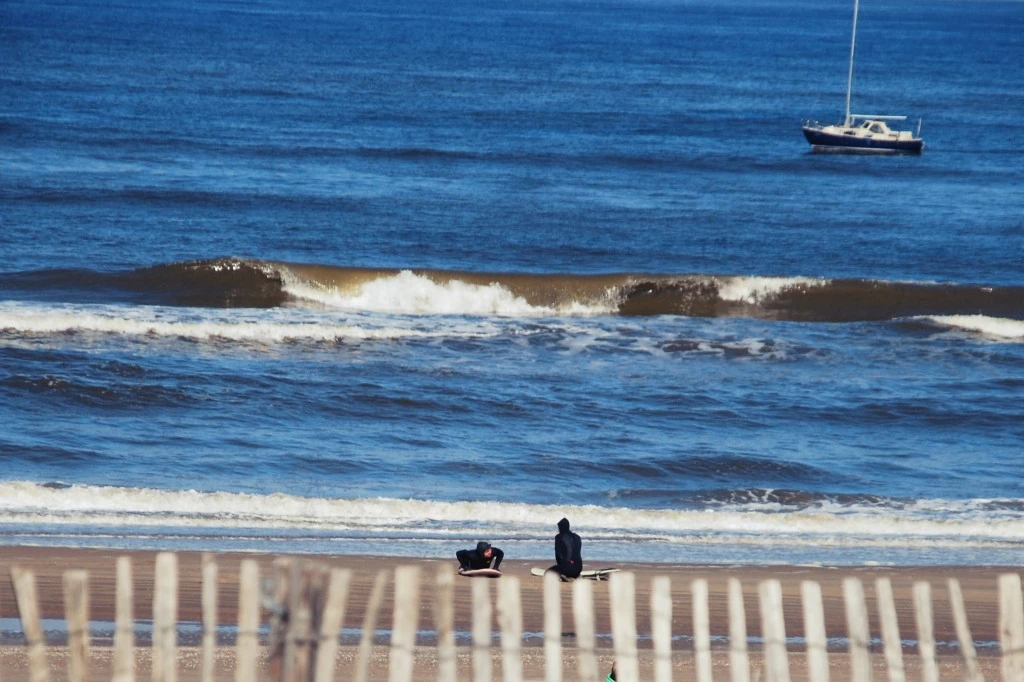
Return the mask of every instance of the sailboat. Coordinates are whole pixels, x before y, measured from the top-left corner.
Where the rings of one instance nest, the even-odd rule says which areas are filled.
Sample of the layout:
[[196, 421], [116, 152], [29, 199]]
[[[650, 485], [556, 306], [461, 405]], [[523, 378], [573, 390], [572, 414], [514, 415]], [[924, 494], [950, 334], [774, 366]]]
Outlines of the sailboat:
[[854, 9], [848, 77], [845, 105], [845, 118], [842, 124], [826, 125], [815, 122], [807, 122], [801, 127], [805, 137], [815, 150], [830, 151], [863, 151], [919, 153], [923, 150], [924, 143], [920, 136], [921, 122], [919, 118], [916, 132], [890, 129], [888, 121], [905, 121], [907, 116], [852, 114], [850, 108], [859, 0], [854, 0]]

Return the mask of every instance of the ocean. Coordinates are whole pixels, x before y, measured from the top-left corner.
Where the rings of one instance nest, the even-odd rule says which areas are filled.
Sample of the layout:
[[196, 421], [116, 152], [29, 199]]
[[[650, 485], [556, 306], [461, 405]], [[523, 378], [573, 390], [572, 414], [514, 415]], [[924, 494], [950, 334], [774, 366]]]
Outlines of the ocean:
[[860, 4], [853, 109], [922, 117], [922, 156], [813, 154], [799, 132], [802, 119], [840, 120], [844, 103], [853, 3], [843, 0], [412, 1], [374, 2], [5, 1], [0, 17], [0, 544], [445, 557], [484, 538], [512, 559], [550, 560], [556, 521], [569, 517], [591, 562], [1019, 565], [1024, 553], [1024, 129], [1024, 4], [991, 0], [865, 0]]

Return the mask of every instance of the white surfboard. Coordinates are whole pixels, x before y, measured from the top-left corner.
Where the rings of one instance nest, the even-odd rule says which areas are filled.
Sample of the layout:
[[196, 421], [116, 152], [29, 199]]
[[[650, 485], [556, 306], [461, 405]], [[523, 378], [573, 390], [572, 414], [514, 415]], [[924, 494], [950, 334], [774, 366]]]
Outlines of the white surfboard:
[[501, 577], [502, 574], [500, 570], [491, 568], [483, 568], [479, 569], [461, 570], [457, 574], [468, 577], [481, 577], [496, 578]]
[[[588, 579], [598, 581], [606, 581], [611, 574], [621, 571], [621, 569], [609, 567], [599, 569], [582, 571], [579, 577], [584, 579]], [[531, 575], [542, 577], [549, 569], [535, 567], [531, 569]]]

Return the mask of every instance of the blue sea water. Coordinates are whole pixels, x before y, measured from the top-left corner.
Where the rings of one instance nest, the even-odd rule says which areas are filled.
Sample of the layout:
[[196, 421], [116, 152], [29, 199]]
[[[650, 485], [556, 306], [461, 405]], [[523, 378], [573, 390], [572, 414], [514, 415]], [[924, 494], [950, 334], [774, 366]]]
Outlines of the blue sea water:
[[799, 133], [801, 120], [842, 118], [853, 3], [836, 0], [545, 2], [160, 2], [12, 2], [0, 6], [0, 543], [444, 556], [480, 537], [502, 545], [510, 557], [546, 558], [556, 520], [569, 516], [593, 559], [734, 562], [1019, 563], [1024, 549], [1024, 204], [1024, 6], [1020, 2], [865, 0], [860, 7], [853, 109], [922, 117], [922, 156], [814, 154]]

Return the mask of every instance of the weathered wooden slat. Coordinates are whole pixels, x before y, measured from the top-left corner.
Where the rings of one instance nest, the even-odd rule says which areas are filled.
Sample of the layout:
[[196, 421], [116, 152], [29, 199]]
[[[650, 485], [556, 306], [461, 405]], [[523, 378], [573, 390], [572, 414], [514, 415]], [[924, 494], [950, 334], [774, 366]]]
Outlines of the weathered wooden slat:
[[256, 682], [256, 661], [260, 615], [260, 602], [259, 565], [255, 560], [245, 559], [240, 564], [238, 622], [236, 641], [235, 682]]
[[292, 573], [292, 559], [288, 557], [276, 557], [272, 563], [272, 580], [273, 592], [270, 596], [269, 613], [270, 617], [269, 664], [269, 676], [278, 682], [290, 677], [294, 652], [289, 642], [288, 633], [292, 587], [291, 583]]
[[708, 595], [708, 585], [706, 579], [696, 579], [691, 584], [693, 628], [693, 642], [697, 682], [712, 682], [712, 664], [710, 646], [710, 629]]
[[437, 572], [435, 580], [435, 592], [434, 607], [435, 627], [437, 632], [438, 662], [438, 675], [437, 682], [456, 682], [456, 654], [454, 634], [453, 575], [450, 568], [446, 565], [442, 565]]
[[134, 682], [134, 651], [135, 645], [132, 566], [130, 557], [118, 557], [116, 564], [116, 604], [112, 682]]
[[958, 579], [950, 578], [947, 582], [947, 587], [954, 619], [954, 623], [962, 655], [964, 659], [966, 670], [966, 682], [985, 682], [978, 663], [976, 651], [966, 615], [961, 588]]
[[10, 571], [28, 657], [30, 682], [49, 682], [50, 677], [45, 652], [46, 645], [40, 621], [35, 574], [30, 570], [12, 566]]
[[544, 641], [545, 663], [545, 682], [562, 682], [562, 655], [561, 632], [562, 625], [561, 610], [561, 580], [556, 571], [548, 571], [544, 576]]
[[827, 637], [826, 633], [821, 589], [820, 584], [814, 581], [801, 581], [801, 592], [808, 668], [809, 682], [829, 682], [829, 668], [827, 650]]
[[654, 682], [672, 682], [672, 616], [673, 608], [671, 592], [671, 579], [665, 575], [652, 578], [651, 585], [651, 623], [654, 652]]
[[750, 671], [747, 638], [746, 617], [742, 586], [739, 580], [731, 577], [728, 582], [728, 598], [730, 650], [729, 657], [731, 682], [750, 682]]
[[1002, 673], [1004, 682], [1024, 682], [1024, 601], [1020, 576], [1016, 573], [1001, 574], [998, 580], [1000, 604], [1000, 643], [1002, 654]]
[[770, 579], [761, 582], [758, 587], [761, 617], [763, 645], [768, 682], [786, 682], [790, 680], [782, 598], [781, 585], [778, 580]]
[[214, 676], [214, 657], [216, 646], [217, 608], [217, 582], [218, 568], [213, 555], [209, 553], [204, 553], [201, 560], [202, 588], [201, 602], [202, 606], [202, 627], [203, 631], [202, 642], [201, 682], [213, 682]]
[[522, 618], [520, 588], [520, 581], [518, 577], [506, 576], [498, 582], [498, 619], [501, 632], [503, 673], [503, 682], [522, 682], [523, 675], [521, 650], [522, 644]]
[[390, 575], [386, 569], [378, 572], [376, 576], [369, 596], [362, 626], [362, 630], [354, 676], [354, 682], [366, 682], [375, 638], [378, 616], [386, 585]]
[[914, 602], [918, 636], [918, 649], [921, 662], [921, 682], [939, 682], [939, 675], [936, 658], [931, 587], [930, 583], [923, 581], [917, 581], [913, 587], [913, 598]]
[[319, 637], [315, 669], [315, 682], [332, 682], [334, 677], [339, 634], [342, 628], [352, 572], [348, 569], [334, 569], [330, 570], [326, 599], [320, 620]]
[[413, 670], [413, 651], [415, 644], [418, 619], [419, 597], [419, 568], [415, 566], [400, 566], [395, 571], [395, 605], [393, 618], [389, 672], [389, 682], [411, 682]]
[[68, 634], [69, 661], [68, 666], [68, 682], [87, 682], [88, 678], [90, 640], [88, 623], [89, 619], [88, 571], [72, 570], [63, 573], [63, 584], [65, 611]]
[[592, 582], [584, 580], [576, 580], [573, 585], [573, 608], [576, 637], [577, 654], [580, 682], [602, 682], [602, 677], [598, 669], [598, 663], [596, 653], [596, 644]]
[[285, 633], [284, 657], [282, 661], [282, 673], [281, 682], [298, 682], [302, 678], [298, 675], [297, 667], [300, 663], [301, 654], [298, 647], [305, 647], [304, 639], [309, 636], [305, 630], [308, 625], [309, 617], [308, 610], [305, 614], [300, 612], [303, 591], [302, 576], [303, 559], [294, 559], [288, 565], [288, 602], [283, 602], [287, 607], [287, 621]]
[[474, 682], [491, 682], [492, 677], [491, 654], [492, 639], [491, 634], [492, 612], [490, 581], [486, 580], [474, 580], [471, 586], [472, 608], [472, 665]]
[[152, 682], [177, 682], [177, 618], [178, 596], [178, 559], [176, 553], [162, 552], [156, 556], [153, 610], [152, 677]]
[[635, 598], [635, 575], [631, 572], [620, 572], [612, 575], [609, 585], [613, 640], [617, 678], [617, 682], [639, 682], [639, 673], [637, 651], [637, 640]]
[[310, 682], [314, 671], [314, 662], [319, 643], [319, 626], [317, 619], [323, 608], [323, 599], [326, 592], [327, 568], [322, 564], [308, 560], [295, 561], [292, 568], [292, 584], [291, 603], [289, 611], [289, 626], [287, 639], [294, 653], [294, 659], [289, 669], [291, 677], [285, 678], [284, 682]]
[[868, 647], [870, 635], [869, 630], [867, 609], [862, 582], [856, 578], [848, 577], [843, 580], [843, 591], [845, 606], [851, 668], [851, 682], [871, 682], [871, 665]]
[[891, 583], [890, 579], [886, 577], [876, 578], [875, 586], [876, 596], [879, 612], [882, 637], [890, 682], [905, 682], [905, 673], [902, 652], [902, 646]]

